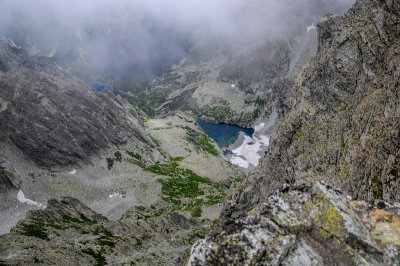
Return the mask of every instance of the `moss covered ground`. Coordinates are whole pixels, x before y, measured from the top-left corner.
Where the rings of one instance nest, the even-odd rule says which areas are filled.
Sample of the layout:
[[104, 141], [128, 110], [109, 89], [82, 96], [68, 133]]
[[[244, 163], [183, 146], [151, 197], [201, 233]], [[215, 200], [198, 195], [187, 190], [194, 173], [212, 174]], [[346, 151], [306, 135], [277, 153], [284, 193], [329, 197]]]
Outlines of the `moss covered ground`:
[[[192, 217], [200, 217], [202, 213], [202, 206], [214, 206], [222, 203], [231, 184], [238, 181], [238, 179], [232, 178], [225, 182], [221, 183], [213, 182], [209, 178], [203, 177], [188, 169], [180, 167], [180, 163], [186, 158], [182, 157], [169, 157], [169, 160], [164, 162], [157, 162], [148, 166], [140, 154], [126, 150], [125, 156], [119, 153], [124, 161], [139, 166], [144, 170], [155, 174], [162, 177], [156, 180], [161, 184], [161, 199], [172, 207], [173, 210], [178, 210], [192, 213]], [[115, 157], [112, 161], [117, 161]]]

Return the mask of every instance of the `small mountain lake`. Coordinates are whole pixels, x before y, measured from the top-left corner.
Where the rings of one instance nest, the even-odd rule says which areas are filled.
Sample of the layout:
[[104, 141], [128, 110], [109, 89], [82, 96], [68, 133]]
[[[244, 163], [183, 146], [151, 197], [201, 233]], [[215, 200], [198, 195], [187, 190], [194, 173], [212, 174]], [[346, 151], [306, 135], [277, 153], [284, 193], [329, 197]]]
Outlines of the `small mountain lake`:
[[215, 140], [216, 143], [221, 147], [227, 147], [232, 144], [236, 141], [238, 137], [240, 132], [244, 132], [247, 136], [252, 137], [255, 130], [252, 128], [243, 128], [233, 125], [226, 124], [222, 123], [216, 124], [209, 123], [201, 119], [197, 119], [198, 125], [206, 132], [208, 136]]
[[90, 86], [94, 89], [98, 91], [102, 91], [104, 89], [108, 89], [109, 91], [113, 91], [112, 87], [111, 86], [97, 83], [91, 83]]

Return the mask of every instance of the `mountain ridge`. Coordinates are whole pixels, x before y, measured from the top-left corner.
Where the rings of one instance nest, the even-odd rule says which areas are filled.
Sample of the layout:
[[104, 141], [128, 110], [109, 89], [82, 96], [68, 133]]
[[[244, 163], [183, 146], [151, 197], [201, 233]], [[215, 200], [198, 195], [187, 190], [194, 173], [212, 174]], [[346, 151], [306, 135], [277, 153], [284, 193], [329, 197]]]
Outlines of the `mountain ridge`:
[[[61, 156], [49, 161], [49, 154], [30, 156], [46, 166], [73, 166], [103, 145], [117, 146], [117, 151], [103, 154], [88, 173], [116, 189], [108, 197], [124, 198], [130, 192], [125, 187], [146, 191], [142, 200], [153, 203], [155, 193], [165, 202], [151, 206], [132, 206], [116, 221], [103, 217], [73, 198], [50, 200], [46, 210], [31, 211], [9, 234], [0, 236], [0, 264], [58, 262], [68, 264], [76, 254], [85, 264], [128, 263], [150, 264], [155, 262], [172, 265], [183, 264], [188, 260], [190, 265], [224, 265], [229, 263], [259, 265], [333, 264], [354, 265], [390, 265], [400, 262], [400, 214], [398, 189], [400, 184], [400, 123], [399, 88], [400, 68], [400, 2], [395, 0], [359, 0], [344, 16], [328, 14], [317, 24], [318, 44], [316, 54], [293, 83], [285, 77], [289, 69], [285, 51], [275, 58], [275, 50], [265, 58], [252, 57], [238, 66], [235, 58], [212, 73], [205, 71], [228, 90], [238, 90], [236, 95], [248, 97], [260, 111], [273, 105], [281, 118], [260, 166], [245, 180], [219, 175], [224, 168], [236, 174], [222, 159], [193, 144], [200, 139], [210, 147], [214, 145], [203, 133], [198, 131], [191, 113], [181, 114], [174, 107], [192, 102], [190, 91], [204, 85], [197, 93], [206, 95], [212, 87], [196, 75], [197, 65], [183, 61], [157, 80], [153, 89], [166, 89], [152, 99], [162, 107], [172, 105], [173, 116], [151, 119], [144, 124], [129, 104], [107, 90], [99, 93], [84, 85], [77, 85], [82, 91], [76, 94], [68, 88], [79, 84], [78, 80], [17, 67], [24, 57], [11, 58], [10, 68], [0, 75], [0, 85], [17, 84], [17, 89], [29, 95], [29, 84], [32, 78], [36, 86], [27, 106], [45, 99], [39, 110], [45, 109], [47, 98], [40, 94], [44, 88], [47, 94], [70, 93], [80, 100], [94, 104], [93, 110], [103, 110], [96, 103], [101, 103], [109, 107], [104, 118], [78, 108], [90, 122], [82, 123], [80, 117], [67, 120], [88, 128], [100, 118], [98, 130], [89, 130], [91, 135], [108, 131], [99, 143], [81, 141], [79, 146], [88, 149], [81, 153], [55, 145]], [[34, 146], [19, 146], [26, 154], [33, 147], [40, 151], [42, 134], [34, 134], [18, 125], [31, 123], [34, 130], [52, 127], [41, 120], [52, 113], [50, 109], [40, 118], [24, 120], [30, 114], [18, 117], [18, 104], [24, 101], [7, 88], [7, 99], [1, 101], [0, 121], [6, 132], [2, 138], [16, 142], [27, 134]], [[211, 160], [218, 176], [206, 178], [190, 170], [201, 161]], [[260, 87], [253, 95], [241, 80], [247, 76], [254, 81], [266, 73], [271, 83]], [[142, 154], [143, 147], [121, 153], [119, 147], [131, 135], [129, 129], [136, 130], [133, 138], [150, 149]], [[192, 217], [202, 217], [202, 207], [210, 204], [211, 212], [218, 210], [222, 201], [224, 205], [219, 219], [211, 221], [189, 218], [188, 211]], [[1, 167], [0, 183], [3, 187], [17, 189], [16, 180], [10, 186], [8, 169]], [[209, 112], [217, 121], [236, 122], [227, 115]], [[254, 63], [262, 68], [258, 73], [241, 72]], [[51, 120], [66, 121], [57, 116], [66, 111], [60, 110]], [[212, 103], [220, 107], [230, 103], [217, 100]], [[63, 165], [63, 151], [71, 158]], [[243, 119], [244, 126], [258, 119]], [[87, 134], [78, 131], [78, 141]], [[75, 188], [59, 185], [62, 191]], [[200, 238], [190, 252], [188, 247]], [[129, 196], [125, 198], [131, 205], [133, 200]], [[178, 135], [181, 140], [167, 139]], [[184, 75], [177, 75], [185, 67]], [[224, 193], [230, 185], [230, 194]], [[261, 95], [269, 99], [257, 99]]]

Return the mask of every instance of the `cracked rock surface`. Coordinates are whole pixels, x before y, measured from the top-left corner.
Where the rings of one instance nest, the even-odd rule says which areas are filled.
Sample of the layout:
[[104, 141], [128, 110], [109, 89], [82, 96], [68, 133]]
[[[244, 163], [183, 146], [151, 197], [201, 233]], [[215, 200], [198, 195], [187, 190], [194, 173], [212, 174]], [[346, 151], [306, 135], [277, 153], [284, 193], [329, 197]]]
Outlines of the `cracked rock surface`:
[[301, 185], [286, 185], [267, 199], [259, 208], [256, 215], [249, 215], [244, 219], [228, 222], [214, 231], [206, 239], [197, 241], [192, 250], [189, 265], [335, 265], [396, 265], [400, 259], [399, 241], [400, 233], [400, 208], [381, 201], [353, 201], [345, 194], [322, 182], [315, 182]]

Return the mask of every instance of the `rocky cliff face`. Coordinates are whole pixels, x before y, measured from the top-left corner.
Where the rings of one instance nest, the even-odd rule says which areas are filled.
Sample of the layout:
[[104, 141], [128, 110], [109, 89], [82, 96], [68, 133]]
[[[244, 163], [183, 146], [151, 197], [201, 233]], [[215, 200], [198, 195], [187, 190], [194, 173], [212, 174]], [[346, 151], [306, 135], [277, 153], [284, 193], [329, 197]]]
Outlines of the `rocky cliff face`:
[[128, 139], [134, 138], [151, 146], [151, 142], [148, 138], [141, 123], [132, 107], [128, 103], [107, 90], [97, 92], [86, 85], [46, 74], [27, 70], [16, 69], [5, 74], [0, 78], [1, 98], [1, 106], [0, 121], [3, 138], [9, 139], [29, 157], [41, 166], [53, 166], [68, 165], [82, 161], [88, 161], [89, 157], [101, 149], [126, 143]]
[[[89, 157], [101, 149], [126, 143], [128, 139], [136, 139], [152, 148], [152, 143], [147, 136], [142, 125], [132, 107], [125, 101], [106, 90], [99, 92], [82, 83], [64, 78], [61, 70], [57, 72], [57, 67], [44, 58], [30, 57], [25, 52], [10, 41], [3, 38], [0, 41], [1, 46], [0, 61], [1, 71], [5, 72], [0, 78], [0, 132], [2, 141], [9, 140], [24, 152], [27, 156], [38, 164], [45, 167], [70, 165], [82, 161], [88, 161]], [[49, 73], [42, 72], [47, 70], [47, 66], [54, 70]]]
[[399, 119], [400, 115], [399, 94], [400, 87], [399, 80], [400, 71], [398, 67], [400, 62], [399, 51], [399, 2], [379, 1], [358, 1], [352, 9], [343, 17], [331, 15], [326, 17], [318, 24], [319, 44], [317, 55], [310, 65], [299, 78], [296, 85], [290, 92], [286, 102], [285, 117], [280, 121], [278, 132], [272, 141], [271, 148], [259, 170], [263, 173], [270, 172], [268, 180], [294, 182], [304, 179], [318, 179], [325, 178], [333, 183], [338, 184], [357, 198], [366, 199], [379, 198], [391, 201], [399, 201], [399, 173], [400, 144]]
[[[335, 263], [349, 265], [369, 265], [396, 264], [399, 260], [397, 239], [399, 235], [396, 222], [399, 216], [398, 209], [386, 203], [354, 201], [347, 199], [345, 195], [321, 183], [303, 184], [313, 180], [323, 180], [340, 188], [359, 200], [383, 199], [392, 203], [400, 200], [398, 192], [399, 186], [400, 133], [399, 129], [400, 107], [399, 103], [400, 49], [400, 5], [398, 1], [360, 0], [343, 16], [329, 15], [323, 18], [317, 26], [318, 34], [318, 50], [316, 56], [298, 77], [295, 85], [289, 91], [279, 106], [283, 115], [271, 140], [270, 146], [260, 166], [247, 180], [234, 188], [234, 195], [226, 202], [220, 221], [225, 224], [206, 239], [194, 245], [190, 265], [209, 265], [230, 263], [266, 265], [330, 264]], [[296, 184], [288, 186], [273, 194], [283, 183]]]
[[272, 137], [269, 149], [258, 169], [249, 180], [247, 192], [238, 197], [237, 205], [228, 204], [226, 217], [236, 217], [251, 205], [283, 183], [300, 183], [306, 180], [325, 180], [338, 186], [359, 199], [372, 199], [379, 198], [388, 201], [399, 201], [399, 152], [400, 144], [399, 119], [400, 115], [399, 94], [400, 87], [399, 78], [399, 2], [359, 0], [344, 16], [329, 15], [323, 18], [318, 25], [319, 41], [317, 55], [298, 78], [297, 83], [289, 92], [282, 106], [284, 116], [277, 125], [277, 133]]

